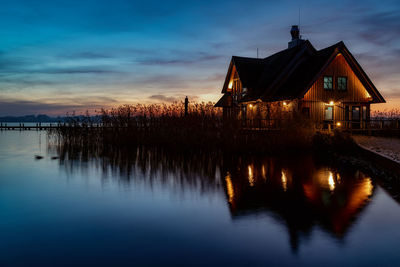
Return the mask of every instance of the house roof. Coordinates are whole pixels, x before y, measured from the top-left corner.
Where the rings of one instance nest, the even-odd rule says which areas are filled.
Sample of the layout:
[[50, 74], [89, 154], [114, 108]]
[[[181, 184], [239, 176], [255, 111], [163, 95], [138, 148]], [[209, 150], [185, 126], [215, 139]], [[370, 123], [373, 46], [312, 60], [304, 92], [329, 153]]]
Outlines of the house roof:
[[331, 46], [321, 50], [316, 50], [308, 40], [296, 46], [279, 52], [263, 59], [251, 58], [233, 56], [228, 71], [222, 93], [226, 93], [233, 66], [235, 66], [243, 87], [247, 87], [249, 92], [246, 96], [242, 98], [241, 102], [254, 101], [260, 99], [264, 101], [274, 101], [298, 98], [302, 98], [307, 91], [338, 53], [343, 55], [355, 73], [373, 98], [374, 103], [386, 102], [358, 63], [346, 47], [343, 42], [339, 42]]
[[231, 106], [232, 104], [232, 98], [231, 94], [227, 94], [229, 93], [225, 94], [220, 98], [220, 100], [213, 106], [218, 107]]

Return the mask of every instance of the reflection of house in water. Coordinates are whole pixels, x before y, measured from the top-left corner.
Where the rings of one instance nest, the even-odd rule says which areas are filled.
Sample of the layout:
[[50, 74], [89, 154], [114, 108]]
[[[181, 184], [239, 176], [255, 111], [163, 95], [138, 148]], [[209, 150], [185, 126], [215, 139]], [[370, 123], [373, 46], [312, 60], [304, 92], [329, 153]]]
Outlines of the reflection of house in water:
[[230, 209], [233, 219], [238, 219], [248, 215], [273, 212], [281, 222], [287, 226], [289, 232], [291, 245], [296, 252], [301, 237], [307, 237], [311, 232], [314, 226], [320, 226], [323, 230], [342, 240], [352, 223], [359, 215], [368, 202], [373, 193], [374, 187], [370, 178], [359, 172], [338, 172], [330, 168], [316, 166], [311, 158], [306, 157], [299, 161], [293, 162], [274, 159], [267, 159], [249, 162], [235, 162], [231, 161], [224, 165], [226, 191]]

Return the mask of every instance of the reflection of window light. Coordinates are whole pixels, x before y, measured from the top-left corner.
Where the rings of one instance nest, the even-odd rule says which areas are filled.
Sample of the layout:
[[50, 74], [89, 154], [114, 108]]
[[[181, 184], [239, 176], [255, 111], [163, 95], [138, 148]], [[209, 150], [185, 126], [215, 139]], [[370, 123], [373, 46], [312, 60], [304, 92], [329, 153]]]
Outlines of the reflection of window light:
[[340, 185], [341, 181], [341, 178], [339, 173], [336, 174], [336, 179], [337, 183], [339, 183]]
[[234, 191], [231, 179], [229, 172], [225, 178], [227, 189], [228, 198], [229, 203], [232, 203], [234, 196]]
[[329, 172], [328, 182], [329, 186], [329, 188], [332, 192], [335, 188], [335, 182], [333, 178], [333, 173], [331, 172]]
[[287, 189], [287, 179], [286, 175], [284, 171], [281, 172], [282, 177], [281, 177], [283, 189], [285, 192]]
[[267, 179], [266, 174], [266, 170], [264, 165], [262, 165], [262, 175], [265, 181]]
[[370, 178], [366, 178], [366, 180], [363, 185], [363, 190], [365, 194], [365, 195], [369, 196], [372, 195], [373, 189], [373, 187], [372, 182]]
[[248, 168], [248, 179], [250, 186], [254, 186], [254, 178], [252, 166], [249, 165]]

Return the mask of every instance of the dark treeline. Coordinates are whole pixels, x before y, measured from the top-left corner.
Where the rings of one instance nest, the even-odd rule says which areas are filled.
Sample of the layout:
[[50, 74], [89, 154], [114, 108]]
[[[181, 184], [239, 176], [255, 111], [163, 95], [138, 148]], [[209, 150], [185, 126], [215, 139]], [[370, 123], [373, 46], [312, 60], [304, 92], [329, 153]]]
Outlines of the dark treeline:
[[38, 114], [40, 115], [35, 115], [15, 116], [6, 116], [0, 117], [0, 122], [63, 122], [65, 118], [61, 117], [51, 117], [47, 115], [43, 114]]

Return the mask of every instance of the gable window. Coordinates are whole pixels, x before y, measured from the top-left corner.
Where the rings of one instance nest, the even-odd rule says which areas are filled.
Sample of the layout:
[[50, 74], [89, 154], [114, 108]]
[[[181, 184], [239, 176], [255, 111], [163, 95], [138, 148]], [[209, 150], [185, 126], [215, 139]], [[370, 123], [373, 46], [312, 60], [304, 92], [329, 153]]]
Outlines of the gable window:
[[332, 90], [333, 88], [333, 77], [331, 76], [324, 76], [324, 89], [327, 90]]
[[336, 82], [338, 82], [337, 86], [338, 90], [347, 90], [347, 77], [338, 77], [338, 81]]

